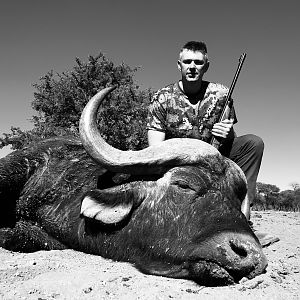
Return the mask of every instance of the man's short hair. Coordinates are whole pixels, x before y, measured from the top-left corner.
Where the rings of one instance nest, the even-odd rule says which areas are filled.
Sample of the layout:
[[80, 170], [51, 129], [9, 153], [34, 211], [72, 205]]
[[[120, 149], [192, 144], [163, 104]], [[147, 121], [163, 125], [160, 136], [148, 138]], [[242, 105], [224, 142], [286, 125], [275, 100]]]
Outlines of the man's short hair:
[[189, 41], [182, 47], [181, 52], [185, 49], [188, 50], [195, 51], [193, 52], [199, 51], [204, 52], [202, 53], [207, 54], [207, 47], [205, 43], [201, 41]]
[[186, 43], [185, 43], [183, 47], [181, 49], [179, 55], [179, 60], [181, 57], [181, 53], [185, 50], [189, 50], [194, 52], [198, 51], [202, 52], [206, 60], [206, 64], [208, 62], [207, 47], [205, 43], [201, 41], [190, 41]]

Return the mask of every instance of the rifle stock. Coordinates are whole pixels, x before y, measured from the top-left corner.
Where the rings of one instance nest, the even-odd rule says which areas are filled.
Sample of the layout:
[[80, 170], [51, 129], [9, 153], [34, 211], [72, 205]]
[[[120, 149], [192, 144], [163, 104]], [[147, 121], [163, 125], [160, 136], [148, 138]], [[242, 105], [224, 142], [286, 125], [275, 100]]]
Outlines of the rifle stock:
[[[246, 57], [246, 53], [243, 53], [240, 58], [239, 60], [239, 64], [237, 69], [230, 87], [228, 93], [226, 97], [225, 104], [223, 110], [219, 119], [218, 122], [220, 122], [224, 120], [229, 118], [229, 116], [231, 109], [233, 105], [233, 101], [231, 97], [235, 86], [242, 67]], [[218, 149], [219, 148], [221, 143], [217, 140], [217, 138], [213, 136], [213, 137], [210, 143], [212, 145], [216, 148]]]

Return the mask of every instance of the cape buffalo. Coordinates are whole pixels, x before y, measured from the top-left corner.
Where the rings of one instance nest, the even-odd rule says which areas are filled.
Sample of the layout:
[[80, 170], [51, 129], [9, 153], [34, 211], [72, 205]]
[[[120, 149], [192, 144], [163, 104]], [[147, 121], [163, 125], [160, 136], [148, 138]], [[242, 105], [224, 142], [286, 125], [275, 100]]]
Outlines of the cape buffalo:
[[167, 140], [158, 145], [138, 151], [123, 151], [113, 148], [104, 141], [97, 127], [96, 119], [99, 106], [106, 95], [112, 91], [113, 87], [102, 90], [91, 99], [84, 110], [80, 122], [81, 141], [74, 138], [54, 138], [10, 154], [0, 160], [0, 246], [11, 250], [24, 251], [71, 248], [120, 261], [129, 261], [145, 273], [176, 278], [188, 278], [205, 285], [225, 285], [237, 282], [243, 277], [251, 278], [266, 271], [267, 261], [258, 240], [250, 228], [246, 219], [239, 209], [246, 192], [246, 180], [240, 168], [230, 160], [225, 158], [211, 145], [195, 139], [177, 139]]

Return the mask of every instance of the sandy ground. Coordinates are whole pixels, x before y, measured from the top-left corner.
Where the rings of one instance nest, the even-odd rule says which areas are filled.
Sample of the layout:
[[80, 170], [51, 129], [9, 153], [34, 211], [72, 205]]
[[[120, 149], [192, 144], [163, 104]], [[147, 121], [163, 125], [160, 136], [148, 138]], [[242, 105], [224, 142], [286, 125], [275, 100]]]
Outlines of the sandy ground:
[[240, 283], [233, 286], [212, 288], [200, 286], [191, 281], [166, 278], [142, 274], [129, 264], [125, 263], [118, 263], [95, 256], [89, 255], [71, 250], [55, 251], [42, 251], [28, 254], [20, 253], [13, 253], [0, 248], [0, 299], [33, 299], [37, 300], [50, 299], [244, 299], [285, 299], [300, 299], [300, 213], [294, 213], [268, 211], [264, 212], [254, 212], [252, 216], [254, 227], [260, 231], [270, 232], [279, 237], [280, 241], [266, 248], [265, 252], [270, 262], [266, 273], [251, 280], [242, 279]]

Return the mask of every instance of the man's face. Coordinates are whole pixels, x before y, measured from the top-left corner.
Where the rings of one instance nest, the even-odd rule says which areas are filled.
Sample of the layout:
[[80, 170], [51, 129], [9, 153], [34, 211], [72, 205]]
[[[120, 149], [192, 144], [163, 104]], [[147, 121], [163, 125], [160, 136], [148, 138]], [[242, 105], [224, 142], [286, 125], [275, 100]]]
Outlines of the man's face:
[[208, 62], [205, 56], [202, 52], [198, 51], [195, 52], [190, 50], [184, 49], [181, 53], [178, 62], [178, 68], [182, 75], [182, 80], [184, 80], [190, 82], [201, 80], [208, 67]]

